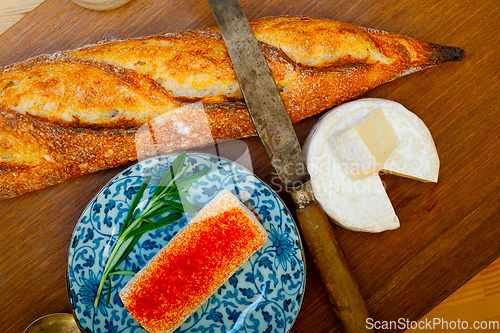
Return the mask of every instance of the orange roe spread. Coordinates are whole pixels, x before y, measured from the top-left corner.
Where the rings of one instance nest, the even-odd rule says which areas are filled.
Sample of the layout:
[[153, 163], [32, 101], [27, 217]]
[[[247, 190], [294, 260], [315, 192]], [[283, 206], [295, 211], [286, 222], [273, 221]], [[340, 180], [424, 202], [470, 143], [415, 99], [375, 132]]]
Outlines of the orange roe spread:
[[223, 191], [206, 206], [128, 283], [120, 293], [120, 297], [132, 316], [146, 329], [151, 332], [170, 332], [174, 330], [223, 284], [266, 240], [266, 233], [253, 214], [227, 191]]

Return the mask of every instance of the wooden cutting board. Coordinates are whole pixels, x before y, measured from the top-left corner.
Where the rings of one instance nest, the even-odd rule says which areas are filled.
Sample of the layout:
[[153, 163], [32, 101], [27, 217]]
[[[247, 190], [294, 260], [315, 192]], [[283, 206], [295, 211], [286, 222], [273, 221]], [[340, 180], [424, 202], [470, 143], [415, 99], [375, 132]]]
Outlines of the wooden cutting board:
[[[241, 0], [242, 6], [250, 19], [279, 15], [302, 15], [333, 19], [407, 35], [415, 38], [464, 48], [467, 53], [466, 61], [446, 64], [387, 83], [364, 95], [398, 101], [423, 119], [433, 135], [442, 162], [438, 184], [426, 184], [395, 176], [383, 175], [383, 180], [401, 222], [399, 230], [375, 234], [357, 233], [334, 227], [374, 321], [417, 320], [500, 255], [499, 172], [500, 131], [498, 94], [500, 46], [497, 28], [500, 12], [496, 1], [451, 0], [437, 1], [305, 0]], [[0, 314], [0, 332], [21, 332], [34, 319], [49, 313], [70, 311], [65, 282], [66, 254], [75, 223], [88, 202], [119, 169], [113, 169], [75, 179], [60, 185], [0, 202]], [[0, 65], [6, 65], [39, 54], [74, 48], [104, 39], [133, 37], [157, 33], [215, 26], [215, 21], [206, 2], [197, 0], [167, 1], [133, 0], [124, 7], [109, 12], [92, 12], [75, 5], [69, 0], [47, 0], [0, 37]], [[338, 323], [309, 256], [306, 251], [307, 269], [306, 292], [301, 311], [292, 332], [326, 332], [338, 330]], [[258, 138], [246, 139], [252, 154], [253, 169], [257, 175], [272, 186], [274, 174]], [[295, 125], [299, 139], [302, 143], [318, 115]], [[286, 193], [278, 192], [292, 209], [292, 202]], [[383, 332], [400, 332], [402, 327]]]

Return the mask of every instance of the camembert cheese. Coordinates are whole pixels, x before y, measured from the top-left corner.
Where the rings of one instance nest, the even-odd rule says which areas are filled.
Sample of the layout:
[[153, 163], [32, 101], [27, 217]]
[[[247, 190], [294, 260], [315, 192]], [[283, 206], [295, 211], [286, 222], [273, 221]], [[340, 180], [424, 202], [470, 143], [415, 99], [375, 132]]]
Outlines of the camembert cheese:
[[400, 104], [389, 100], [365, 98], [343, 104], [329, 111], [317, 122], [306, 140], [304, 147], [312, 185], [315, 195], [329, 217], [335, 222], [348, 229], [369, 232], [378, 232], [399, 228], [399, 220], [386, 193], [384, 185], [378, 173], [380, 171], [394, 174], [426, 182], [437, 182], [439, 170], [439, 158], [430, 132], [421, 119]]
[[381, 170], [384, 163], [395, 148], [399, 145], [399, 140], [394, 129], [385, 116], [382, 109], [379, 108], [371, 111], [356, 124], [345, 129], [332, 134], [328, 141], [333, 154], [336, 160], [340, 163], [343, 170], [347, 175], [354, 179], [358, 179], [366, 177]]

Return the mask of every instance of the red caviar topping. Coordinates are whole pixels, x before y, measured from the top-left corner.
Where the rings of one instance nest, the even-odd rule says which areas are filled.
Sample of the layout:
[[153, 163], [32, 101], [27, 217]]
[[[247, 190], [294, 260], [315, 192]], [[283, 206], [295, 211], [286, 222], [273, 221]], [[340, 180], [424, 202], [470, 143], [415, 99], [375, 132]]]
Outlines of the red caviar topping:
[[164, 331], [167, 326], [175, 329], [224, 283], [265, 241], [266, 235], [262, 227], [249, 217], [239, 204], [228, 201], [233, 197], [229, 196], [207, 206], [160, 251], [134, 278], [120, 294], [125, 305], [133, 317], [150, 332]]

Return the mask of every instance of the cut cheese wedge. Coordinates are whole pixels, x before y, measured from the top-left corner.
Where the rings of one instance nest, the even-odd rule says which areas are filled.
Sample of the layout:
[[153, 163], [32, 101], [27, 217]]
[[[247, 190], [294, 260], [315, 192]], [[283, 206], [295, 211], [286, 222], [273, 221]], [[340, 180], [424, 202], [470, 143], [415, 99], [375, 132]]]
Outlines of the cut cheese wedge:
[[333, 133], [328, 140], [332, 154], [338, 163], [340, 163], [343, 170], [347, 175], [354, 179], [358, 179], [366, 177], [381, 170], [384, 163], [395, 148], [399, 145], [399, 140], [394, 129], [385, 116], [382, 109], [379, 108], [372, 111], [359, 120], [357, 124]]
[[343, 104], [329, 111], [316, 123], [305, 142], [304, 149], [313, 189], [316, 197], [330, 218], [340, 225], [350, 230], [372, 232], [378, 232], [399, 228], [399, 220], [386, 193], [384, 186], [377, 171], [382, 171], [426, 182], [437, 182], [439, 170], [439, 158], [430, 132], [422, 120], [399, 103], [387, 100], [366, 98]]
[[209, 203], [146, 264], [126, 285], [119, 293], [121, 300], [132, 316], [147, 330], [152, 333], [165, 333], [174, 331], [204, 302], [262, 246], [268, 237], [266, 231], [254, 214], [227, 190], [223, 190]]

